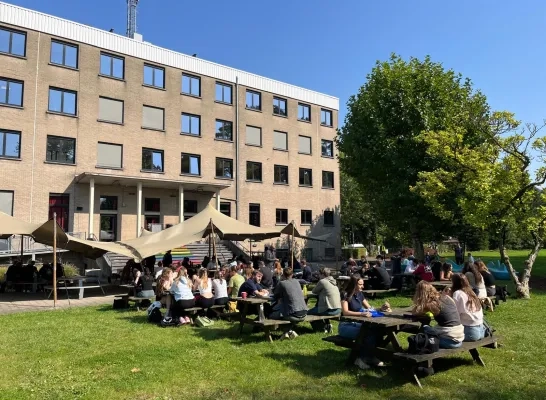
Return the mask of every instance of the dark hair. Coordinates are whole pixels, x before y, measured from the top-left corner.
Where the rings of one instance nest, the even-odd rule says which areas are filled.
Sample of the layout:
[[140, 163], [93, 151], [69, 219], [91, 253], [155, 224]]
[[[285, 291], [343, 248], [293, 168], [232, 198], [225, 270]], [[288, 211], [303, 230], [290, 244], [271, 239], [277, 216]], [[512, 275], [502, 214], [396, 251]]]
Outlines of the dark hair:
[[283, 272], [283, 276], [287, 279], [289, 279], [293, 274], [293, 269], [289, 267], [285, 268], [284, 268]]
[[451, 264], [447, 263], [444, 263], [441, 267], [444, 272], [448, 272], [452, 267]]
[[475, 279], [476, 284], [478, 284], [482, 282], [483, 281], [483, 277], [482, 276], [478, 270], [475, 264], [466, 261], [462, 270], [462, 273], [465, 274], [469, 272], [473, 274]]
[[451, 279], [452, 283], [452, 294], [459, 290], [465, 293], [469, 297], [466, 304], [469, 309], [475, 311], [479, 311], [481, 308], [481, 303], [479, 299], [474, 292], [466, 276], [460, 273], [457, 273], [452, 275]]
[[345, 298], [351, 298], [355, 293], [358, 287], [358, 281], [362, 280], [362, 278], [357, 274], [351, 276], [348, 284], [345, 290]]

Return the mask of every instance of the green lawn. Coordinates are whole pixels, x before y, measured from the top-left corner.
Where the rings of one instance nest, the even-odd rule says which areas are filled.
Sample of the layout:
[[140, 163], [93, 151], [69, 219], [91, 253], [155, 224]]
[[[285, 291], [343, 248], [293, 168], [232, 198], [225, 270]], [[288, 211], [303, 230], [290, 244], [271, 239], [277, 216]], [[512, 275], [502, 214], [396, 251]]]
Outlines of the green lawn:
[[[396, 365], [380, 371], [364, 371], [343, 366], [348, 351], [322, 341], [323, 334], [311, 333], [308, 324], [299, 328], [300, 335], [296, 340], [271, 343], [263, 341], [263, 333], [251, 334], [249, 327], [241, 337], [234, 323], [220, 322], [213, 327], [203, 329], [187, 327], [162, 329], [146, 323], [144, 312], [111, 310], [111, 306], [0, 316], [0, 399], [134, 399], [344, 399], [469, 399], [543, 399], [546, 392], [546, 336], [543, 332], [543, 322], [546, 315], [546, 293], [535, 293], [530, 301], [509, 300], [487, 316], [504, 339], [502, 348], [481, 350], [487, 368], [474, 365], [469, 354], [463, 354], [437, 363], [437, 375], [423, 379], [424, 389], [420, 390], [410, 382]], [[389, 299], [394, 306], [407, 306], [411, 301], [403, 296]], [[377, 306], [381, 304], [380, 300], [371, 302]]]

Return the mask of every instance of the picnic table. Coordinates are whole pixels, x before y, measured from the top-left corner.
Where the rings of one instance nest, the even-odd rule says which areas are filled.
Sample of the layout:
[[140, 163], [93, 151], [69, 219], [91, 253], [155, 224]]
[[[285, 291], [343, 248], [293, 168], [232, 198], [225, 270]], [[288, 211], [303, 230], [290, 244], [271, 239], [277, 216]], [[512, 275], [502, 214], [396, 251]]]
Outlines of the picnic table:
[[[101, 283], [99, 277], [91, 276], [72, 276], [70, 277], [59, 277], [57, 280], [57, 284], [61, 283], [61, 286], [57, 285], [57, 289], [60, 290], [64, 289], [66, 291], [67, 297], [70, 301], [69, 290], [78, 290], [78, 299], [82, 299], [84, 294], [84, 289], [95, 288], [100, 288], [104, 296], [105, 292]], [[45, 286], [45, 289], [50, 290], [50, 292], [47, 298], [49, 299], [53, 292], [53, 286]], [[94, 281], [94, 284], [83, 284], [85, 283]], [[75, 281], [76, 285], [72, 286]]]
[[434, 282], [430, 282], [432, 286], [437, 287], [435, 288], [440, 289], [442, 290], [447, 287], [451, 287], [452, 286], [452, 282], [450, 281], [432, 281]]

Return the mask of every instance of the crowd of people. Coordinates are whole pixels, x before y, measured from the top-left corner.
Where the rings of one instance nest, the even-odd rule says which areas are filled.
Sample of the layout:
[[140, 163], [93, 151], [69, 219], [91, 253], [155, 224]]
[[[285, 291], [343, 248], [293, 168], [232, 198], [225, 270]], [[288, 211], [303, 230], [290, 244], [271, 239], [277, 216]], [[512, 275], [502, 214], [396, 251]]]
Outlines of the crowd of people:
[[[38, 290], [42, 290], [44, 285], [51, 284], [53, 281], [53, 265], [49, 263], [44, 263], [40, 269], [38, 269], [34, 260], [29, 260], [27, 264], [25, 264], [18, 258], [13, 260], [12, 263], [8, 268], [6, 272], [4, 281], [0, 284], [0, 293], [4, 293], [8, 288], [16, 291], [17, 292], [21, 292], [27, 289], [26, 285], [35, 284]], [[63, 277], [64, 275], [64, 269], [62, 263], [57, 263], [56, 274], [58, 278]]]

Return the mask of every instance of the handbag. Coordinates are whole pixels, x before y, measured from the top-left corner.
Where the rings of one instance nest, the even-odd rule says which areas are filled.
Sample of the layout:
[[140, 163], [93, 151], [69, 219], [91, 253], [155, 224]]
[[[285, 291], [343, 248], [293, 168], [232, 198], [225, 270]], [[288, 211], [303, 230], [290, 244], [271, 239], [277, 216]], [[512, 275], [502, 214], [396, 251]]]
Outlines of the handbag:
[[412, 335], [408, 337], [408, 353], [413, 354], [430, 354], [439, 351], [439, 337], [435, 335], [424, 333], [417, 333], [419, 334]]
[[214, 325], [214, 322], [210, 319], [207, 317], [198, 316], [195, 320], [195, 325], [199, 327], [208, 327]]

